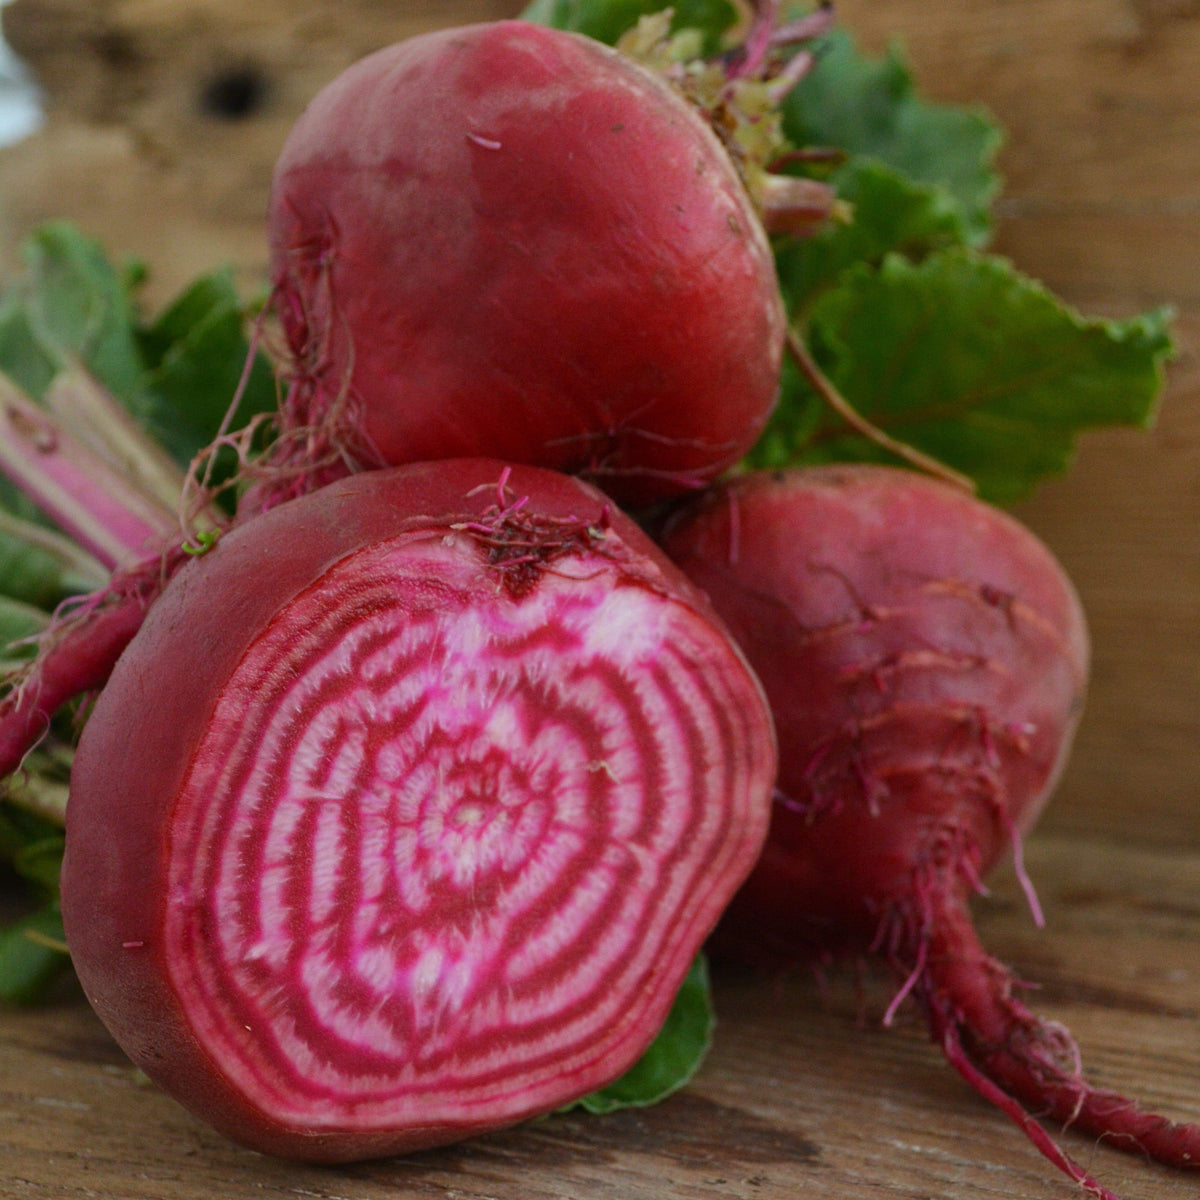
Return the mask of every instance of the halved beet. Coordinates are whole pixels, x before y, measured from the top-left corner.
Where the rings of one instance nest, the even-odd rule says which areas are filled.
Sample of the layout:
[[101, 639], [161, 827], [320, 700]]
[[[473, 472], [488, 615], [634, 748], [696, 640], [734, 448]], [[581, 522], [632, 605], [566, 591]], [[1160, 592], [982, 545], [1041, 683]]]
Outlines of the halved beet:
[[362, 474], [271, 511], [228, 534], [174, 579], [115, 669], [83, 733], [73, 774], [62, 888], [67, 937], [88, 999], [132, 1059], [180, 1101], [240, 1142], [282, 1156], [333, 1162], [436, 1145], [541, 1114], [619, 1077], [652, 1041], [698, 948], [753, 863], [765, 835], [776, 761], [772, 725], [757, 682], [700, 594], [594, 488], [551, 472], [464, 459]]

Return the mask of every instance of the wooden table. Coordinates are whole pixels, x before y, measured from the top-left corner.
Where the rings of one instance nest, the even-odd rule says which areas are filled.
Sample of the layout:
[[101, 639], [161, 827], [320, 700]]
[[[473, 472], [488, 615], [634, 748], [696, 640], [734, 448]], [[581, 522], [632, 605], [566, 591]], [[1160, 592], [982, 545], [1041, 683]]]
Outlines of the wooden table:
[[[565, 1116], [408, 1159], [326, 1169], [275, 1162], [229, 1144], [138, 1078], [84, 1003], [70, 995], [48, 1010], [6, 1013], [0, 1021], [0, 1197], [100, 1197], [106, 1200], [205, 1200], [265, 1196], [360, 1200], [436, 1197], [446, 1200], [675, 1200], [724, 1197], [754, 1200], [830, 1197], [840, 1200], [980, 1200], [984, 1197], [1063, 1200], [1080, 1193], [1047, 1165], [1010, 1123], [967, 1090], [914, 1024], [883, 1031], [877, 1024], [884, 988], [872, 988], [863, 1014], [852, 982], [839, 977], [823, 999], [810, 978], [766, 979], [719, 974], [716, 996], [721, 1022], [711, 1056], [692, 1086], [656, 1108], [601, 1117]], [[1029, 844], [1030, 870], [1040, 882], [1051, 930], [1035, 933], [1010, 878], [998, 881], [995, 897], [979, 906], [980, 924], [994, 951], [1039, 984], [1038, 1010], [1071, 1026], [1098, 1081], [1134, 1092], [1163, 1111], [1200, 1121], [1200, 854], [1044, 835]], [[1197, 1179], [1142, 1163], [1067, 1133], [1063, 1145], [1127, 1200], [1183, 1200], [1197, 1195]]]
[[[1200, 238], [1200, 9], [1194, 0], [966, 0], [934, 6], [914, 0], [841, 0], [840, 18], [872, 50], [901, 34], [925, 91], [942, 100], [986, 103], [1008, 129], [997, 249], [1085, 312], [1126, 315], [1163, 302], [1177, 306], [1179, 348], [1156, 431], [1095, 434], [1083, 439], [1077, 467], [1018, 510], [1056, 550], [1080, 585], [1095, 639], [1095, 679], [1072, 765], [1026, 854], [1048, 921], [1035, 930], [1010, 872], [1001, 872], [977, 916], [992, 951], [1038, 985], [1031, 1002], [1075, 1031], [1093, 1077], [1176, 1117], [1200, 1121]], [[835, 975], [824, 995], [809, 977], [770, 979], [720, 973], [715, 992], [721, 1021], [711, 1058], [687, 1091], [653, 1110], [602, 1117], [562, 1117], [416, 1158], [325, 1170], [269, 1161], [224, 1142], [135, 1075], [74, 990], [43, 1010], [0, 1012], [0, 1198], [417, 1197], [506, 1200], [697, 1197], [979, 1200], [983, 1196], [1064, 1199], [1078, 1193], [945, 1066], [915, 1023], [880, 1029], [887, 983]], [[232, 258], [248, 280], [262, 270], [261, 205], [273, 155], [300, 103], [349, 58], [418, 26], [514, 13], [520, 5], [478, 0], [384, 6], [363, 4], [19, 0], [4, 16], [12, 40], [40, 70], [57, 106], [41, 138], [0, 154], [0, 270], [34, 220], [63, 214], [154, 267], [150, 303], [216, 262]], [[1063, 1145], [1118, 1193], [1143, 1200], [1195, 1197], [1200, 1181], [1133, 1160], [1067, 1132]], [[259, 63], [271, 85], [260, 113], [217, 129], [198, 114], [193, 97], [214, 69], [235, 60]]]

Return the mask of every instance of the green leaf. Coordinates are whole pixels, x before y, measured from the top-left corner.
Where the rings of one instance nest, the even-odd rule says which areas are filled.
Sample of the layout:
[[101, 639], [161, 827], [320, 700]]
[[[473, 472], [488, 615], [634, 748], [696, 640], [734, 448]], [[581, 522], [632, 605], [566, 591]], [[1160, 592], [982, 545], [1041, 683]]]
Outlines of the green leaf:
[[42, 888], [51, 895], [57, 894], [65, 841], [59, 832], [25, 844], [12, 856], [12, 865], [19, 875]]
[[722, 34], [734, 23], [737, 15], [735, 8], [726, 0], [678, 0], [674, 4], [661, 0], [533, 0], [520, 16], [527, 21], [582, 34], [612, 45], [643, 16], [671, 8], [674, 12], [672, 27], [677, 30], [686, 28], [700, 30], [710, 51], [716, 48]]
[[791, 93], [783, 107], [784, 131], [793, 144], [837, 147], [853, 157], [875, 158], [914, 182], [941, 187], [958, 210], [970, 243], [978, 245], [986, 241], [991, 227], [990, 208], [1000, 184], [993, 163], [1002, 138], [997, 124], [981, 110], [935, 104], [920, 97], [900, 52], [894, 46], [882, 60], [872, 60], [860, 54], [846, 30], [836, 30], [821, 42], [818, 64]]
[[65, 597], [91, 591], [103, 585], [108, 577], [102, 568], [89, 562], [84, 554], [71, 543], [50, 531], [18, 518], [6, 509], [6, 497], [0, 488], [0, 596], [50, 611]]
[[14, 648], [11, 643], [31, 637], [44, 629], [49, 619], [47, 614], [40, 609], [19, 600], [0, 594], [0, 663], [7, 659], [28, 657], [34, 651], [32, 646]]
[[65, 940], [60, 913], [56, 906], [48, 906], [0, 930], [0, 1001], [16, 1004], [31, 1004], [40, 999], [48, 988], [70, 965], [70, 958], [63, 948]]
[[709, 1049], [714, 1023], [706, 959], [701, 953], [695, 960], [657, 1037], [640, 1059], [622, 1076], [611, 1084], [565, 1107], [563, 1111], [580, 1108], [588, 1112], [600, 1114], [628, 1107], [644, 1107], [654, 1104], [685, 1085], [692, 1077]]
[[[37, 400], [58, 373], [82, 363], [184, 467], [217, 435], [234, 399], [251, 353], [244, 326], [246, 313], [227, 270], [218, 270], [197, 280], [152, 323], [146, 324], [135, 301], [145, 271], [138, 267], [117, 269], [101, 246], [65, 222], [52, 222], [37, 229], [23, 247], [25, 270], [0, 298], [0, 369]], [[238, 424], [276, 407], [274, 375], [263, 356], [255, 355], [237, 413]]]
[[851, 205], [850, 219], [832, 222], [811, 237], [780, 242], [775, 255], [781, 287], [793, 317], [803, 313], [821, 292], [834, 284], [844, 271], [861, 262], [878, 265], [888, 252], [898, 252], [917, 261], [938, 249], [968, 241], [968, 232], [961, 210], [942, 187], [915, 182], [879, 161], [854, 157], [830, 179], [840, 199]]
[[17, 294], [11, 292], [0, 299], [0, 370], [10, 378], [28, 395], [35, 398], [42, 396], [62, 366], [61, 358], [43, 343], [33, 328], [25, 303]]
[[38, 228], [23, 247], [27, 276], [25, 283], [25, 308], [31, 328], [47, 358], [62, 368], [81, 361], [97, 379], [129, 406], [136, 416], [144, 415], [145, 370], [134, 334], [136, 311], [126, 282], [109, 261], [101, 246], [66, 222], [51, 222]]
[[[228, 270], [219, 270], [192, 283], [139, 338], [150, 373], [148, 385], [155, 399], [148, 420], [150, 429], [180, 463], [187, 463], [216, 437], [237, 393], [251, 351], [244, 330], [245, 313]], [[264, 357], [256, 355], [250, 368], [232, 428], [240, 426], [253, 414], [273, 411], [277, 402], [274, 377]]]
[[52, 528], [46, 518], [26, 495], [4, 476], [0, 476], [0, 511], [9, 518], [23, 524], [34, 524], [44, 528]]
[[[1168, 312], [1155, 311], [1123, 321], [1084, 319], [1002, 259], [955, 248], [935, 254], [918, 265], [891, 254], [878, 270], [857, 267], [813, 306], [808, 330], [814, 355], [834, 385], [858, 412], [893, 436], [974, 477], [983, 496], [1000, 503], [1018, 500], [1043, 476], [1067, 469], [1077, 433], [1106, 425], [1146, 426], [1153, 420], [1163, 381], [1163, 364], [1171, 349]], [[793, 377], [769, 432], [751, 457], [759, 465], [779, 465], [782, 461], [877, 460], [888, 457], [864, 437], [848, 431], [810, 389]]]
[[4, 790], [0, 795], [0, 859], [11, 865], [16, 856], [27, 846], [46, 839], [59, 836], [63, 830], [39, 813], [33, 812], [11, 800], [14, 777], [4, 782]]
[[55, 736], [53, 731], [23, 758], [21, 769], [0, 782], [0, 859], [15, 869], [19, 861], [25, 865], [17, 871], [28, 879], [51, 882], [57, 887], [57, 876], [49, 881], [39, 862], [60, 857], [74, 750], [67, 740]]

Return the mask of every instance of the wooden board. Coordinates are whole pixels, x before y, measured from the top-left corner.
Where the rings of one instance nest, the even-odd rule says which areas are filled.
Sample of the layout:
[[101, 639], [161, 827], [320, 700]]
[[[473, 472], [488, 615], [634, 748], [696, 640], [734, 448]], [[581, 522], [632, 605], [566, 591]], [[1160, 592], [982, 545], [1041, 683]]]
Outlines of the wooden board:
[[[1010, 873], [978, 909], [991, 949], [1039, 985], [1031, 1002], [1075, 1031], [1094, 1076], [1179, 1117], [1200, 1120], [1200, 294], [1200, 5], [1193, 0], [965, 0], [930, 6], [911, 0], [841, 0], [840, 18], [873, 51], [900, 35], [924, 90], [940, 100], [986, 104], [1009, 130], [996, 248], [1084, 311], [1124, 316], [1164, 302], [1177, 307], [1179, 347], [1157, 429], [1085, 437], [1076, 468], [1018, 510], [1057, 550], [1080, 587], [1095, 635], [1095, 681], [1071, 769], [1026, 854], [1049, 918], [1045, 931], [1033, 928]], [[225, 1142], [138, 1079], [73, 990], [47, 1010], [0, 1012], [0, 1196], [205, 1199], [234, 1196], [544, 1200], [641, 1197], [793, 1197], [1066, 1200], [1079, 1192], [1046, 1165], [1006, 1120], [971, 1094], [907, 1018], [889, 1031], [878, 1027], [887, 985], [871, 979], [860, 1001], [853, 978], [834, 976], [824, 994], [810, 978], [770, 979], [718, 976], [719, 1034], [710, 1060], [688, 1091], [652, 1111], [601, 1118], [563, 1117], [412, 1159], [325, 1170], [268, 1161]], [[425, 25], [512, 14], [520, 5], [492, 2], [234, 4], [226, 0], [19, 0], [4, 13], [11, 39], [43, 75], [53, 106], [44, 134], [0, 154], [0, 272], [34, 221], [64, 215], [154, 268], [148, 303], [160, 303], [197, 272], [229, 259], [252, 286], [264, 266], [261, 219], [271, 162], [291, 120], [314, 88], [362, 51]], [[1067, 1133], [1063, 1144], [1117, 1192], [1144, 1200], [1194, 1197], [1199, 1181], [1131, 1159]], [[197, 101], [214, 70], [250, 62], [270, 83], [262, 106], [241, 120], [215, 119]]]
[[[564, 1116], [413, 1158], [321, 1169], [269, 1160], [226, 1142], [136, 1075], [85, 1005], [69, 994], [49, 1009], [0, 1016], [0, 1196], [145, 1200], [221, 1200], [233, 1196], [323, 1197], [327, 1200], [393, 1200], [397, 1197], [439, 1197], [449, 1200], [687, 1200], [694, 1198], [888, 1200], [1069, 1200], [1080, 1192], [1042, 1160], [1013, 1125], [968, 1090], [908, 1017], [886, 1031], [878, 1023], [887, 992], [881, 980], [868, 979], [862, 995], [845, 975], [831, 978], [825, 993], [807, 976], [769, 979], [719, 970], [716, 993], [720, 1023], [711, 1056], [689, 1089], [656, 1108], [601, 1117]], [[980, 909], [980, 926], [994, 951], [1040, 987], [1032, 995], [1040, 1012], [1073, 1028], [1097, 1082], [1131, 1091], [1170, 1115], [1200, 1121], [1200, 856], [1090, 844], [1073, 837], [1042, 837], [1030, 846], [1030, 870], [1039, 881], [1050, 928], [1036, 932], [1009, 875]], [[1117, 1192], [1141, 1200], [1185, 1200], [1196, 1195], [1196, 1177], [1153, 1167], [1067, 1132], [1063, 1146]]]

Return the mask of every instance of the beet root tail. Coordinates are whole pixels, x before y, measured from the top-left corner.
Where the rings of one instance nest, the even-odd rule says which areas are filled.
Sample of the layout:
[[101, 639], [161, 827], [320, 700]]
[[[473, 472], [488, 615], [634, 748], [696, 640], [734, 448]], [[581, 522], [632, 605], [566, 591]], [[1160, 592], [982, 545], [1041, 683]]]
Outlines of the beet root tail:
[[1014, 980], [1008, 969], [985, 953], [964, 904], [950, 899], [938, 914], [930, 936], [924, 971], [914, 990], [926, 1010], [933, 1039], [941, 1045], [949, 1061], [973, 1088], [1007, 1114], [1049, 1160], [1100, 1200], [1116, 1199], [1060, 1148], [1041, 1123], [1050, 1122], [1092, 1136], [1112, 1147], [1181, 1169], [1200, 1170], [1200, 1124], [1175, 1122], [1145, 1110], [1118, 1093], [1093, 1087], [1082, 1074], [1077, 1048], [1066, 1030], [1037, 1016], [1013, 996]]

